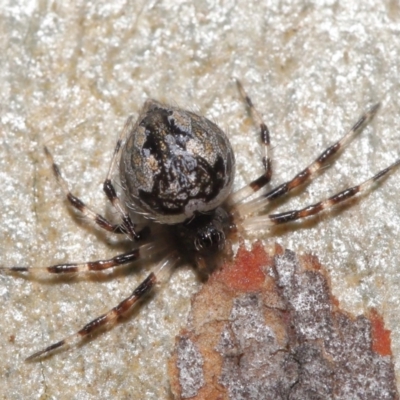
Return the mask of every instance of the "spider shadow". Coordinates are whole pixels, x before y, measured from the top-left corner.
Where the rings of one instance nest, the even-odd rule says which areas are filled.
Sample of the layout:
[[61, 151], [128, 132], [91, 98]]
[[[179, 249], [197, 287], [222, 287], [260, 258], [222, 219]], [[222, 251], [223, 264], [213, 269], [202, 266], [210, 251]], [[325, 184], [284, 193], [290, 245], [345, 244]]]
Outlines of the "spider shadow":
[[[89, 343], [93, 341], [112, 330], [115, 330], [116, 327], [132, 321], [132, 320], [136, 319], [141, 311], [148, 303], [152, 301], [157, 294], [155, 291], [152, 291], [139, 300], [132, 309], [127, 312], [122, 316], [118, 317], [116, 324], [112, 326], [107, 326], [100, 328], [93, 333], [83, 338], [75, 345], [65, 348], [57, 348], [48, 353], [33, 360], [25, 360], [29, 363], [34, 363], [44, 361], [49, 359], [58, 354], [65, 353], [67, 358], [70, 351], [74, 351], [81, 348], [85, 346]], [[81, 325], [83, 326], [85, 323], [84, 321]], [[64, 338], [68, 337], [67, 333]], [[105, 312], [109, 312], [108, 308]]]

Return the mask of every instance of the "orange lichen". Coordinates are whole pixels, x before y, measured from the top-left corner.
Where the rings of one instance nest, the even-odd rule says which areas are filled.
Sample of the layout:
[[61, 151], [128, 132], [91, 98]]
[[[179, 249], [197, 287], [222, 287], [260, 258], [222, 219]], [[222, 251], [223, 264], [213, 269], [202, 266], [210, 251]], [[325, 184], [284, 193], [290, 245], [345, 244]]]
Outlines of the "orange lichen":
[[391, 348], [391, 341], [390, 334], [391, 334], [390, 330], [385, 329], [384, 324], [383, 318], [378, 313], [375, 309], [371, 309], [369, 314], [369, 318], [371, 323], [372, 345], [372, 350], [377, 353], [383, 356], [392, 355]]
[[299, 256], [300, 263], [301, 261], [302, 263], [303, 268], [310, 270], [319, 271], [323, 270], [322, 269], [321, 265], [318, 259], [315, 255], [307, 254], [303, 254], [305, 255]]
[[271, 264], [271, 258], [269, 257], [261, 243], [257, 242], [249, 252], [243, 245], [239, 248], [235, 261], [226, 265], [220, 272], [214, 275], [214, 278], [225, 283], [230, 289], [242, 291], [256, 291], [261, 288], [265, 280], [265, 275], [262, 269]]
[[339, 300], [335, 297], [336, 296], [331, 295], [331, 300], [333, 305], [337, 308], [339, 308], [340, 304]]

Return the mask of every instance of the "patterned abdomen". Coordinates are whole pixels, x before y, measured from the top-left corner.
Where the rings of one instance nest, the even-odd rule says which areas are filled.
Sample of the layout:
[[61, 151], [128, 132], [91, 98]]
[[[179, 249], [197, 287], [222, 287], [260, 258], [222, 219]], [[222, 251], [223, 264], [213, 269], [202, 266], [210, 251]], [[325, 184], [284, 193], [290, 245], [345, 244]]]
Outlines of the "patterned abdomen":
[[196, 214], [212, 210], [219, 206], [230, 193], [234, 177], [234, 154], [228, 139], [224, 132], [209, 120], [193, 113], [159, 103], [149, 99], [145, 104], [136, 123], [131, 129], [120, 164], [121, 181], [129, 207], [148, 218], [160, 223], [171, 224], [181, 223]]

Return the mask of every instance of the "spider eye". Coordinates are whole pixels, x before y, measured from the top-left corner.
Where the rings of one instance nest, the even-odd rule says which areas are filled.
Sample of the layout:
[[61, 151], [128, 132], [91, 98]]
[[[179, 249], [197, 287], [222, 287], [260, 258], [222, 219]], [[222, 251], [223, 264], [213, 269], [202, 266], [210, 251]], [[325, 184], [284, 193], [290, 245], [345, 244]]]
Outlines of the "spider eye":
[[206, 250], [209, 252], [219, 251], [223, 247], [224, 239], [224, 234], [216, 229], [209, 229], [198, 234], [195, 240], [195, 246], [196, 250], [200, 252]]

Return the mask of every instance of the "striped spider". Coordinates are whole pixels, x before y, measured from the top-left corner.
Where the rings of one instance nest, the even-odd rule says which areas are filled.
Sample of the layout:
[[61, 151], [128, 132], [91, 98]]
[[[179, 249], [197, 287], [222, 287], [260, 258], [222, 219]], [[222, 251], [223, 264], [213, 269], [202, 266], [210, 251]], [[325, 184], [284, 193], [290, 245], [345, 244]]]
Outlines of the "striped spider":
[[[362, 192], [366, 191], [400, 164], [399, 160], [362, 183], [344, 190], [324, 200], [301, 209], [271, 214], [262, 213], [266, 206], [289, 193], [296, 188], [310, 181], [330, 163], [341, 149], [349, 143], [375, 115], [379, 108], [377, 104], [368, 109], [342, 138], [322, 152], [313, 162], [290, 180], [249, 200], [257, 192], [270, 182], [272, 173], [269, 130], [241, 85], [238, 81], [238, 88], [259, 130], [263, 152], [264, 173], [256, 179], [236, 192], [232, 192], [235, 170], [235, 158], [230, 142], [225, 134], [218, 126], [202, 116], [152, 100], [146, 101], [136, 122], [129, 117], [118, 139], [103, 188], [107, 197], [120, 216], [120, 224], [113, 224], [93, 210], [71, 193], [49, 151], [45, 148], [46, 157], [50, 160], [54, 174], [71, 206], [88, 219], [109, 232], [128, 235], [132, 241], [132, 250], [109, 259], [80, 263], [60, 264], [42, 268], [20, 267], [0, 268], [5, 271], [24, 273], [34, 276], [39, 273], [62, 274], [66, 275], [91, 271], [100, 271], [128, 264], [140, 259], [154, 258], [155, 268], [135, 290], [115, 307], [87, 324], [77, 332], [31, 355], [27, 360], [36, 360], [53, 352], [75, 345], [101, 329], [113, 327], [120, 317], [131, 310], [140, 299], [151, 291], [157, 283], [167, 280], [173, 269], [181, 262], [189, 262], [197, 266], [200, 271], [209, 272], [216, 264], [220, 255], [230, 255], [230, 240], [238, 231], [263, 229], [312, 216], [345, 201]], [[111, 179], [118, 167], [122, 194], [117, 194]]]

